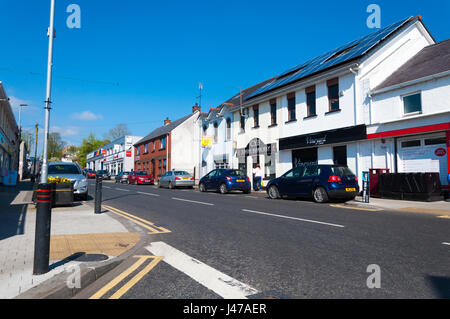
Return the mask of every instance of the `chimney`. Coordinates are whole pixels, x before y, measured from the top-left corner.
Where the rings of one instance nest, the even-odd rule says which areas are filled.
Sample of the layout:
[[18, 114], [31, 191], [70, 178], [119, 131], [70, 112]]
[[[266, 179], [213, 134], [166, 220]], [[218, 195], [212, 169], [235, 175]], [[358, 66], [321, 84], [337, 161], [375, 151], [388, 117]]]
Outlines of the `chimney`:
[[196, 102], [195, 106], [192, 107], [192, 112], [195, 113], [196, 111], [201, 112], [201, 107], [197, 105], [199, 104], [197, 103]]
[[169, 120], [168, 116], [164, 121], [164, 126], [170, 124], [171, 122], [171, 120]]

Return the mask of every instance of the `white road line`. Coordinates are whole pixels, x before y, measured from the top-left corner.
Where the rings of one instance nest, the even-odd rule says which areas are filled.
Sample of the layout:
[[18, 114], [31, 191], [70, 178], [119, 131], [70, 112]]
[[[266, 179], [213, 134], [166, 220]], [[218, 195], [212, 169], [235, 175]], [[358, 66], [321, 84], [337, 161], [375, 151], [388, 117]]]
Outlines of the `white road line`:
[[130, 190], [118, 188], [115, 188], [115, 190], [117, 190], [129, 192]]
[[173, 200], [184, 201], [194, 203], [206, 205], [213, 206], [215, 205], [211, 203], [208, 203], [197, 201], [184, 199], [172, 197]]
[[213, 291], [218, 295], [226, 299], [247, 299], [247, 297], [258, 293], [257, 290], [199, 261], [170, 246], [163, 242], [154, 242], [145, 248], [156, 256], [162, 256], [164, 262], [182, 272], [207, 288]]
[[146, 195], [155, 196], [161, 196], [158, 194], [151, 193], [141, 192], [137, 192], [137, 193]]
[[256, 196], [250, 196], [248, 195], [244, 197], [250, 198], [257, 199], [259, 198]]
[[104, 188], [111, 189], [111, 187], [105, 186], [103, 186]]
[[307, 222], [321, 224], [336, 227], [344, 228], [345, 226], [342, 225], [329, 223], [312, 220], [305, 219], [287, 216], [274, 214], [261, 212], [257, 211], [250, 210], [246, 209], [242, 209], [242, 211], [251, 213], [265, 215], [269, 216], [276, 217], [301, 221]]
[[444, 242], [441, 244], [448, 245], [450, 246], [450, 243], [446, 242]]

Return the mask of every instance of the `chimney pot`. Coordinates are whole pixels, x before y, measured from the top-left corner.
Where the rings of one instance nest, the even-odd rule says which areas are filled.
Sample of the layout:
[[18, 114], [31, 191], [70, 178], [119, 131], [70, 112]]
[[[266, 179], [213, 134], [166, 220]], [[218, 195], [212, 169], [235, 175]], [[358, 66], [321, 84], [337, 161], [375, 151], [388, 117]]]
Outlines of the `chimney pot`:
[[195, 113], [196, 111], [200, 112], [201, 111], [201, 107], [197, 105], [199, 104], [197, 102], [192, 108], [192, 113]]
[[170, 124], [171, 122], [171, 120], [169, 120], [168, 116], [164, 121], [164, 125]]

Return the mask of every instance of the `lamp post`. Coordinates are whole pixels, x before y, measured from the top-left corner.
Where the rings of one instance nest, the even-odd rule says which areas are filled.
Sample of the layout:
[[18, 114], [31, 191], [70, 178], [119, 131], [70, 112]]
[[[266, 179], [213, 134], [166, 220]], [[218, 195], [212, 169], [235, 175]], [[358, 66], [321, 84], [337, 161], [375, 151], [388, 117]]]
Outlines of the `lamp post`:
[[18, 139], [17, 158], [17, 181], [19, 181], [21, 179], [22, 175], [19, 171], [20, 169], [21, 154], [20, 153], [20, 147], [22, 139], [21, 133], [22, 135], [21, 118], [21, 113], [22, 107], [29, 106], [26, 104], [20, 104], [19, 107], [19, 134]]

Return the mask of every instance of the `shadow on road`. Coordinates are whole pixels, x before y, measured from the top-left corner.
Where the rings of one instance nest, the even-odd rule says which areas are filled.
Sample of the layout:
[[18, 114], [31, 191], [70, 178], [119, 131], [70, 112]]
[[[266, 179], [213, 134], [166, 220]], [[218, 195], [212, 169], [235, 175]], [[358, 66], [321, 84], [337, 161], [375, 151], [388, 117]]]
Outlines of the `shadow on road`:
[[450, 299], [450, 277], [434, 276], [425, 276], [426, 280], [431, 284], [434, 290], [439, 298], [448, 299]]

